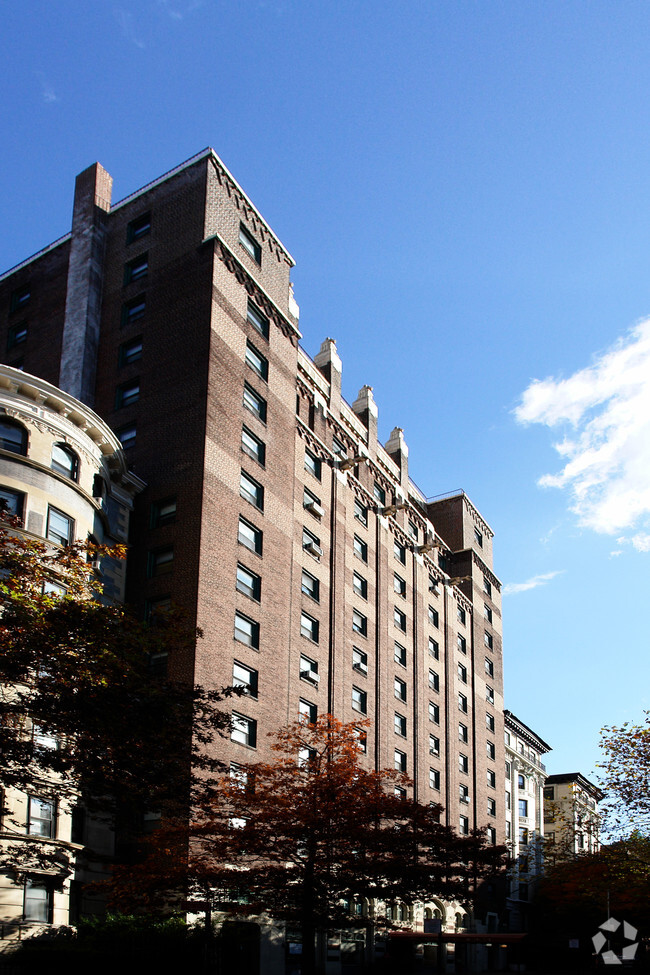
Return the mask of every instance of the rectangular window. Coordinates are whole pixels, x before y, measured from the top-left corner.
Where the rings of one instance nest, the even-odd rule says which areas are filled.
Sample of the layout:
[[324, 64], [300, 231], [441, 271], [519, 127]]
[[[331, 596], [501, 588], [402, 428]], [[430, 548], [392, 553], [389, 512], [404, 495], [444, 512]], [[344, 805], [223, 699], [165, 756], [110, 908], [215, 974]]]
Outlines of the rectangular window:
[[469, 803], [469, 787], [465, 784], [459, 784], [459, 797], [460, 801], [465, 803]]
[[406, 737], [407, 730], [407, 726], [406, 717], [396, 712], [395, 711], [394, 720], [394, 727], [395, 733], [402, 737]]
[[461, 682], [467, 683], [467, 668], [459, 662], [457, 666], [458, 677]]
[[467, 647], [466, 640], [463, 636], [459, 635], [457, 637], [457, 646], [459, 651], [463, 654], [467, 654]]
[[146, 213], [131, 221], [127, 226], [127, 237], [126, 242], [129, 244], [146, 236], [150, 233], [151, 227], [151, 213]]
[[528, 818], [528, 800], [524, 799], [518, 799], [518, 812], [520, 817]]
[[367, 637], [367, 618], [357, 610], [353, 610], [352, 621], [352, 627], [354, 632]]
[[486, 576], [484, 576], [483, 585], [484, 591], [487, 595], [491, 597], [492, 593], [492, 587], [490, 582]]
[[366, 600], [367, 598], [367, 581], [365, 578], [355, 571], [353, 574], [353, 589], [355, 594]]
[[436, 724], [440, 724], [440, 710], [438, 705], [433, 702], [429, 702], [428, 707], [429, 721]]
[[505, 832], [506, 839], [510, 839], [511, 837], [511, 822], [508, 820], [506, 820], [505, 827], [506, 827]]
[[56, 837], [56, 808], [54, 803], [30, 796], [28, 800], [28, 818], [27, 829], [28, 835], [52, 839]]
[[320, 459], [308, 449], [305, 449], [305, 454], [304, 465], [305, 469], [311, 473], [317, 480], [321, 481], [322, 469], [322, 463]]
[[265, 399], [258, 394], [245, 382], [243, 396], [243, 406], [256, 416], [261, 422], [266, 423], [267, 415], [267, 404]]
[[394, 647], [394, 660], [399, 664], [405, 667], [407, 660], [407, 653], [406, 648], [397, 642], [395, 642]]
[[360, 522], [363, 525], [367, 527], [368, 523], [368, 508], [357, 499], [354, 499], [354, 518]]
[[306, 638], [315, 643], [319, 643], [319, 622], [302, 611], [301, 616], [301, 635]]
[[302, 572], [302, 580], [301, 587], [302, 593], [306, 595], [315, 601], [319, 603], [319, 597], [320, 585], [319, 580], [303, 569]]
[[148, 272], [148, 254], [144, 253], [125, 264], [124, 277], [124, 285], [141, 280], [147, 276]]
[[487, 632], [484, 632], [484, 641], [486, 648], [493, 650], [493, 639], [492, 635]]
[[238, 564], [236, 574], [236, 589], [241, 593], [256, 601], [260, 602], [261, 594], [261, 578], [241, 564]]
[[437, 660], [439, 659], [439, 646], [438, 642], [431, 637], [428, 637], [428, 648], [429, 654]]
[[257, 738], [257, 721], [236, 712], [232, 712], [232, 721], [231, 740], [233, 741], [252, 748], [256, 748]]
[[22, 322], [12, 326], [8, 329], [7, 348], [9, 351], [27, 341], [27, 322]]
[[244, 688], [248, 696], [255, 698], [258, 696], [258, 671], [236, 661], [233, 664], [233, 686]]
[[439, 590], [438, 581], [431, 575], [429, 575], [429, 592], [436, 595], [439, 595]]
[[439, 792], [440, 788], [440, 773], [437, 769], [430, 768], [429, 773], [429, 780], [430, 788]]
[[543, 795], [545, 800], [554, 801], [555, 797], [554, 792], [554, 786], [544, 786]]
[[525, 827], [519, 827], [519, 841], [520, 845], [528, 845], [528, 829]]
[[306, 488], [303, 488], [303, 507], [320, 520], [324, 516], [325, 512], [321, 505], [319, 498]]
[[469, 762], [467, 754], [460, 753], [458, 757], [458, 763], [459, 771], [463, 773], [468, 773], [469, 767]]
[[323, 553], [322, 549], [320, 546], [320, 539], [303, 526], [302, 541], [302, 546], [304, 551], [306, 551], [319, 561]]
[[300, 660], [300, 677], [305, 680], [309, 681], [313, 684], [318, 685], [320, 678], [318, 671], [318, 663], [301, 653]]
[[394, 694], [397, 699], [403, 702], [406, 702], [407, 692], [407, 687], [405, 681], [395, 676], [394, 681]]
[[72, 542], [74, 529], [74, 520], [65, 514], [52, 506], [48, 506], [47, 527], [47, 531], [46, 535], [47, 539], [61, 546], [67, 546]]
[[418, 540], [419, 536], [419, 531], [417, 525], [413, 521], [409, 520], [408, 525], [408, 531], [410, 536], [416, 541]]
[[466, 625], [466, 612], [460, 605], [457, 609], [457, 621], [463, 625]]
[[137, 428], [135, 423], [131, 423], [117, 430], [116, 433], [123, 449], [125, 450], [134, 446], [136, 441]]
[[430, 733], [429, 738], [429, 755], [439, 755], [440, 751], [440, 739], [436, 736]]
[[238, 612], [235, 615], [234, 639], [254, 649], [259, 650], [260, 634], [260, 628], [259, 623]]
[[333, 437], [332, 444], [332, 450], [335, 455], [340, 458], [344, 458], [347, 457], [347, 450], [346, 446], [335, 437]]
[[485, 665], [485, 673], [490, 677], [494, 677], [494, 664], [489, 658], [485, 657], [484, 663]]
[[353, 647], [353, 653], [352, 657], [353, 661], [353, 669], [365, 675], [368, 671], [368, 654], [358, 648]]
[[256, 348], [251, 342], [247, 340], [245, 359], [247, 365], [264, 381], [268, 381], [268, 361]]
[[459, 820], [459, 835], [469, 835], [469, 821], [468, 817], [460, 815]]
[[488, 741], [486, 743], [486, 753], [488, 758], [494, 760], [496, 755], [495, 743]]
[[405, 752], [396, 749], [394, 753], [394, 765], [396, 770], [400, 772], [406, 772], [407, 766], [407, 757]]
[[141, 359], [143, 346], [142, 336], [139, 336], [121, 344], [119, 348], [118, 362], [119, 368], [133, 363]]
[[308, 724], [315, 724], [317, 720], [317, 705], [300, 698], [299, 705], [299, 714], [301, 722]]
[[140, 386], [139, 379], [133, 379], [118, 386], [116, 392], [115, 408], [118, 409], [132, 405], [139, 400], [140, 392]]
[[505, 777], [509, 780], [511, 776], [511, 762], [507, 761], [505, 763]]
[[495, 703], [494, 691], [492, 687], [486, 685], [486, 702], [493, 704]]
[[478, 546], [482, 548], [483, 544], [483, 535], [475, 526], [474, 531], [474, 535], [475, 541]]
[[269, 337], [269, 322], [265, 315], [249, 300], [247, 308], [247, 320], [250, 325], [256, 329], [267, 341]]
[[262, 254], [260, 245], [248, 230], [244, 224], [240, 223], [239, 234], [239, 242], [244, 249], [253, 260], [259, 265], [261, 264], [261, 258]]
[[526, 780], [524, 775], [522, 774], [518, 774], [518, 787], [521, 791], [526, 789]]
[[240, 476], [240, 496], [262, 511], [264, 507], [264, 489], [262, 485], [249, 476], [243, 469]]
[[8, 488], [0, 487], [0, 509], [8, 514], [22, 519], [24, 516], [25, 495], [21, 492]]
[[146, 310], [146, 299], [145, 295], [140, 295], [124, 304], [122, 310], [122, 319], [121, 323], [124, 328], [134, 324], [144, 318]]
[[53, 910], [53, 891], [45, 884], [32, 879], [25, 882], [24, 895], [24, 916], [25, 920], [48, 924], [52, 922]]
[[378, 482], [374, 482], [373, 492], [374, 498], [378, 501], [381, 506], [386, 506], [386, 492], [382, 486]]
[[396, 607], [394, 607], [394, 623], [401, 631], [406, 632], [407, 625], [406, 622], [406, 615], [400, 610]]
[[254, 435], [247, 427], [243, 426], [241, 438], [241, 448], [243, 452], [258, 462], [263, 468], [265, 465], [265, 446], [264, 442]]
[[367, 714], [367, 693], [353, 685], [352, 692], [352, 708], [357, 711], [363, 714]]
[[438, 692], [439, 690], [439, 674], [429, 668], [428, 675], [428, 685], [431, 690]]
[[512, 805], [511, 798], [511, 794], [508, 790], [505, 793], [505, 806], [506, 810], [510, 810]]
[[484, 604], [484, 617], [486, 621], [492, 624], [493, 618], [492, 609], [486, 604]]
[[10, 301], [10, 312], [14, 312], [25, 307], [29, 301], [31, 293], [30, 284], [26, 284], [17, 288], [12, 291]]
[[495, 721], [494, 716], [489, 713], [486, 713], [486, 726], [489, 731], [494, 732], [495, 728]]
[[493, 817], [496, 816], [496, 799], [489, 797], [487, 800], [487, 811], [488, 815]]
[[428, 606], [428, 619], [431, 624], [437, 628], [439, 628], [439, 615], [438, 611], [431, 606]]
[[468, 743], [468, 726], [463, 723], [459, 723], [458, 730], [458, 737], [461, 742]]
[[401, 564], [406, 565], [406, 547], [396, 541], [394, 544], [394, 556]]
[[355, 534], [353, 544], [354, 554], [361, 559], [366, 564], [368, 560], [368, 548], [366, 543]]
[[394, 592], [402, 597], [406, 597], [406, 581], [396, 573], [394, 575]]
[[467, 697], [463, 694], [459, 692], [458, 697], [458, 706], [460, 711], [467, 714], [468, 708], [468, 701]]
[[262, 555], [262, 541], [263, 535], [262, 531], [251, 524], [241, 517], [239, 517], [238, 542], [257, 554]]
[[496, 776], [494, 770], [488, 769], [486, 772], [486, 778], [488, 787], [492, 788], [496, 788]]

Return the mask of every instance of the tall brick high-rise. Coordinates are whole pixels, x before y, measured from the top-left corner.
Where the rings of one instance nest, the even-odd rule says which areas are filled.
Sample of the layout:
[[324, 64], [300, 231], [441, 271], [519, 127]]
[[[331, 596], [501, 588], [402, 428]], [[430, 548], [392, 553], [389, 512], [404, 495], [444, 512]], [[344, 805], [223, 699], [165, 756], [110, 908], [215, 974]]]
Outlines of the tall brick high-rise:
[[118, 203], [111, 204], [111, 179], [98, 163], [77, 177], [71, 233], [0, 276], [0, 344], [8, 363], [44, 379], [87, 403], [119, 434], [129, 466], [148, 486], [136, 499], [129, 569], [129, 596], [144, 615], [170, 599], [184, 606], [204, 633], [193, 658], [169, 659], [169, 671], [209, 686], [246, 683], [250, 694], [238, 700], [233, 741], [223, 745], [224, 758], [234, 763], [267, 753], [266, 734], [299, 715], [331, 711], [347, 722], [368, 715], [367, 761], [381, 767], [398, 765], [412, 777], [419, 800], [442, 802], [447, 821], [459, 831], [488, 825], [493, 842], [505, 840], [503, 797], [504, 743], [500, 584], [492, 569], [492, 531], [464, 492], [429, 501], [408, 477], [408, 450], [400, 427], [383, 447], [377, 440], [377, 408], [368, 385], [350, 406], [341, 396], [341, 364], [334, 341], [327, 338], [313, 361], [299, 346], [298, 313], [290, 282], [291, 256], [212, 150], [206, 150]]

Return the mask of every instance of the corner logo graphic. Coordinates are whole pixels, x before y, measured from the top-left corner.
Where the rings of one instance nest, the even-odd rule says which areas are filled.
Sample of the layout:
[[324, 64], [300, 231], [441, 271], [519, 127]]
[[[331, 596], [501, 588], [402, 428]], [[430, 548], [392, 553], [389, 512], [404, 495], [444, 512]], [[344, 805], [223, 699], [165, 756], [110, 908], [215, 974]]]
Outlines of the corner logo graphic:
[[621, 941], [621, 922], [610, 916], [607, 921], [600, 925], [598, 933], [591, 938], [597, 955], [601, 958], [603, 963], [607, 965], [621, 965], [626, 962], [630, 963], [634, 960], [638, 945], [636, 941], [637, 929], [625, 921], [623, 922], [622, 941], [627, 943], [623, 945], [620, 956], [609, 948], [605, 951], [602, 950], [608, 943], [612, 935], [616, 935], [617, 943]]

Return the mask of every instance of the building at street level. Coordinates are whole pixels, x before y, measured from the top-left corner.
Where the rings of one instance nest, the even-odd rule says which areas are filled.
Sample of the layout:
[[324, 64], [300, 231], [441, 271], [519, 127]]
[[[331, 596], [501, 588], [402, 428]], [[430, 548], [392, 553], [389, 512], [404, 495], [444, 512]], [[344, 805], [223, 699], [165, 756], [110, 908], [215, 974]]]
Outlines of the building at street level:
[[[111, 178], [98, 163], [77, 176], [71, 232], [0, 276], [0, 344], [6, 363], [41, 378], [91, 407], [118, 435], [129, 467], [147, 486], [135, 499], [126, 597], [145, 615], [172, 600], [184, 607], [204, 634], [193, 655], [168, 659], [169, 672], [210, 687], [244, 684], [249, 694], [237, 700], [233, 738], [222, 746], [224, 759], [233, 763], [268, 757], [267, 734], [297, 717], [332, 712], [345, 721], [371, 720], [365, 743], [367, 764], [407, 771], [418, 799], [442, 803], [444, 819], [463, 834], [476, 825], [488, 828], [491, 842], [505, 842], [506, 815], [502, 779], [505, 760], [500, 582], [493, 569], [492, 529], [464, 492], [432, 500], [410, 480], [408, 444], [397, 424], [385, 444], [377, 439], [378, 406], [368, 385], [349, 403], [342, 396], [342, 365], [333, 339], [325, 339], [313, 360], [299, 345], [298, 311], [290, 280], [293, 258], [213, 151], [208, 149], [116, 204], [111, 201]], [[426, 490], [435, 495], [445, 484], [432, 484]]]

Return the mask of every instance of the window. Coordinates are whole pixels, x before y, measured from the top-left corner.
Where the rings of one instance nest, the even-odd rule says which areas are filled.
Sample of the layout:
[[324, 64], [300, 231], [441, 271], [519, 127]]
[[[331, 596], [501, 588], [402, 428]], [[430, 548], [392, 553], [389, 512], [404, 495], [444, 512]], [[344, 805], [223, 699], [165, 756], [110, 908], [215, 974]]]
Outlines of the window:
[[361, 524], [367, 527], [368, 523], [368, 508], [361, 503], [358, 499], [354, 499], [354, 518], [362, 523]]
[[505, 775], [506, 779], [510, 779], [511, 775], [511, 763], [507, 760], [505, 763]]
[[151, 213], [145, 213], [129, 223], [127, 227], [127, 245], [149, 234], [151, 229]]
[[474, 531], [474, 537], [475, 541], [479, 547], [483, 548], [483, 535], [475, 526]]
[[264, 382], [268, 381], [268, 361], [255, 347], [250, 341], [247, 341], [245, 356], [246, 363]]
[[26, 284], [13, 290], [10, 300], [10, 312], [14, 312], [25, 307], [30, 299], [31, 292], [30, 285]]
[[323, 553], [320, 544], [320, 539], [303, 526], [302, 543], [303, 549], [313, 556], [318, 562]]
[[52, 506], [48, 506], [47, 527], [47, 531], [46, 535], [47, 539], [63, 546], [69, 545], [73, 540], [74, 521], [69, 517]]
[[123, 449], [127, 449], [135, 446], [137, 430], [136, 423], [131, 423], [117, 430], [116, 432]]
[[260, 510], [264, 508], [264, 487], [252, 478], [242, 470], [240, 477], [240, 496]]
[[492, 687], [486, 685], [486, 702], [493, 704], [495, 703], [494, 691]]
[[459, 800], [465, 803], [469, 803], [470, 799], [469, 798], [469, 787], [465, 784], [459, 784]]
[[400, 772], [406, 772], [407, 766], [407, 758], [406, 754], [402, 751], [396, 749], [394, 753], [394, 765], [396, 770]]
[[257, 721], [233, 711], [232, 714], [232, 721], [231, 740], [233, 741], [252, 748], [256, 748], [257, 734]]
[[302, 580], [301, 587], [302, 593], [306, 595], [315, 601], [319, 603], [319, 597], [320, 585], [319, 580], [304, 569], [302, 571]]
[[528, 829], [525, 827], [519, 827], [519, 841], [520, 845], [528, 845]]
[[483, 585], [484, 591], [487, 595], [491, 597], [492, 593], [492, 587], [490, 582], [486, 576], [484, 576]]
[[403, 702], [406, 702], [407, 694], [407, 687], [405, 681], [395, 676], [394, 681], [394, 694], [397, 699]]
[[262, 542], [263, 532], [245, 520], [240, 516], [238, 528], [238, 542], [257, 554], [262, 555]]
[[306, 470], [310, 472], [317, 480], [321, 481], [322, 469], [322, 463], [320, 459], [308, 449], [305, 449], [305, 455], [304, 466]]
[[486, 726], [489, 731], [494, 732], [495, 728], [495, 721], [494, 716], [489, 713], [486, 713]]
[[528, 800], [524, 799], [518, 799], [518, 812], [520, 817], [528, 818]]
[[22, 519], [24, 516], [25, 495], [21, 492], [0, 486], [0, 511], [15, 517]]
[[430, 606], [428, 608], [428, 619], [430, 623], [437, 628], [439, 628], [439, 613], [434, 607]]
[[269, 322], [265, 315], [249, 300], [247, 308], [247, 322], [254, 327], [267, 341], [269, 337]]
[[506, 810], [510, 810], [512, 805], [511, 798], [511, 794], [508, 790], [505, 793], [505, 804]]
[[458, 677], [461, 682], [467, 683], [467, 669], [462, 663], [458, 663], [457, 667]]
[[504, 731], [504, 741], [506, 745], [510, 746], [511, 742], [511, 737], [509, 732], [508, 731]]
[[238, 612], [235, 615], [234, 639], [254, 649], [258, 650], [260, 641], [260, 628], [259, 623]]
[[496, 845], [496, 841], [497, 837], [496, 828], [494, 827], [488, 827], [486, 834], [486, 840], [489, 845]]
[[259, 265], [261, 264], [261, 258], [262, 254], [260, 245], [247, 229], [244, 224], [240, 223], [239, 234], [239, 242], [244, 249], [253, 260]]
[[494, 760], [496, 756], [495, 744], [490, 741], [486, 741], [486, 753], [488, 758]]
[[148, 254], [146, 253], [133, 259], [125, 265], [124, 278], [124, 285], [141, 280], [147, 276], [148, 272]]
[[436, 724], [440, 724], [440, 710], [438, 705], [433, 702], [429, 702], [428, 707], [429, 721]]
[[468, 743], [468, 726], [463, 723], [459, 723], [458, 730], [458, 736], [459, 740], [465, 743]]
[[395, 642], [394, 647], [394, 658], [395, 662], [405, 667], [407, 662], [407, 653], [406, 648], [397, 642]]
[[248, 696], [255, 698], [258, 696], [258, 671], [236, 661], [233, 664], [233, 686], [244, 688]]
[[171, 598], [167, 596], [145, 601], [145, 619], [150, 625], [155, 626], [164, 623], [171, 609]]
[[358, 648], [353, 647], [353, 669], [365, 675], [368, 671], [368, 654]]
[[308, 724], [314, 724], [317, 720], [317, 705], [303, 699], [300, 699], [299, 704], [299, 714], [301, 722]]
[[438, 791], [440, 790], [440, 772], [434, 768], [430, 768], [429, 773], [429, 784], [431, 789]]
[[459, 831], [460, 835], [469, 835], [469, 818], [461, 815], [459, 818]]
[[121, 344], [119, 348], [118, 365], [121, 367], [131, 364], [141, 359], [143, 345], [142, 340], [142, 336], [139, 336]]
[[355, 633], [365, 636], [367, 636], [367, 618], [357, 610], [353, 610], [352, 619], [352, 628]]
[[438, 581], [431, 575], [429, 575], [429, 592], [439, 596], [439, 590]]
[[492, 624], [493, 618], [492, 609], [486, 604], [484, 604], [484, 617], [486, 621]]
[[306, 488], [303, 488], [303, 507], [319, 519], [323, 517], [324, 511], [320, 503], [320, 498], [319, 498]]
[[117, 409], [129, 406], [135, 403], [139, 400], [140, 392], [140, 386], [139, 379], [134, 379], [118, 386], [116, 390], [115, 407]]
[[488, 769], [486, 772], [486, 778], [488, 787], [495, 788], [496, 786], [496, 775], [493, 769]]
[[439, 755], [440, 751], [440, 741], [438, 737], [430, 733], [429, 738], [429, 755]]
[[144, 318], [146, 310], [146, 299], [145, 295], [140, 295], [124, 304], [122, 310], [122, 319], [121, 323], [124, 328], [134, 324]]
[[[406, 799], [406, 789], [399, 786], [394, 786], [394, 794], [396, 798], [401, 799]], [[402, 907], [402, 911], [404, 910]]]
[[467, 714], [468, 708], [468, 702], [467, 698], [464, 694], [460, 693], [458, 695], [458, 706], [460, 711]]
[[332, 450], [335, 455], [340, 458], [344, 458], [347, 457], [347, 450], [346, 446], [342, 443], [335, 437], [333, 437], [332, 444]]
[[27, 452], [27, 431], [23, 426], [8, 419], [0, 419], [0, 448], [7, 451], [26, 456]]
[[484, 641], [486, 648], [493, 650], [493, 638], [491, 634], [486, 631], [484, 634]]
[[511, 822], [508, 820], [506, 820], [505, 824], [506, 830], [505, 828], [505, 833], [506, 839], [510, 839], [511, 837]]
[[457, 637], [457, 648], [461, 653], [466, 655], [467, 651], [467, 644], [465, 638], [459, 634]]
[[521, 791], [526, 789], [526, 780], [524, 775], [522, 774], [518, 774], [518, 787]]
[[12, 326], [8, 330], [7, 349], [10, 350], [25, 342], [27, 338], [27, 322], [22, 322]]
[[431, 637], [428, 637], [428, 648], [429, 654], [437, 660], [439, 659], [439, 646], [438, 642]]
[[460, 605], [457, 609], [457, 621], [463, 625], [466, 625], [466, 612]]
[[236, 589], [241, 593], [256, 601], [260, 602], [261, 594], [261, 578], [241, 564], [238, 564], [236, 574]]
[[367, 599], [367, 580], [356, 571], [353, 574], [353, 589], [356, 595], [357, 595], [364, 599]]
[[439, 690], [439, 676], [436, 672], [429, 668], [428, 675], [428, 685], [431, 690], [438, 692]]
[[394, 544], [394, 555], [397, 560], [402, 564], [406, 565], [406, 547], [398, 542], [396, 541]]
[[318, 663], [305, 655], [301, 653], [300, 660], [300, 678], [306, 680], [317, 686], [320, 680], [318, 670]]
[[518, 891], [519, 900], [524, 901], [528, 901], [529, 897], [529, 887], [528, 882], [519, 881], [519, 886], [519, 893]]
[[174, 523], [176, 519], [177, 507], [176, 497], [173, 497], [152, 503], [151, 507], [150, 522], [151, 528], [157, 528]]
[[486, 657], [484, 662], [485, 664], [485, 673], [490, 677], [494, 677], [494, 664], [490, 659]]
[[458, 763], [459, 771], [463, 773], [468, 773], [469, 767], [469, 763], [468, 756], [460, 752], [458, 759]]
[[355, 555], [361, 559], [366, 564], [368, 560], [368, 548], [366, 543], [355, 534], [353, 544], [353, 548]]
[[386, 506], [386, 492], [384, 488], [376, 481], [374, 483], [373, 492], [374, 498], [378, 501], [381, 506]]
[[242, 451], [255, 460], [263, 467], [265, 466], [265, 444], [246, 427], [243, 425], [241, 439], [241, 447]]
[[352, 687], [352, 708], [357, 711], [363, 714], [367, 714], [367, 693], [355, 686]]
[[302, 612], [300, 630], [302, 636], [315, 643], [319, 643], [319, 622], [304, 612]]
[[56, 837], [56, 809], [55, 804], [51, 801], [46, 801], [30, 796], [28, 802], [28, 818], [27, 829], [28, 835], [37, 836], [51, 839]]
[[406, 717], [396, 712], [395, 711], [394, 720], [394, 727], [395, 733], [402, 737], [406, 737], [407, 730], [407, 726]]
[[406, 597], [406, 581], [402, 578], [396, 573], [394, 575], [394, 592], [402, 597]]
[[29, 879], [25, 881], [24, 896], [24, 916], [25, 920], [48, 924], [52, 922], [53, 906], [53, 890], [41, 882]]
[[554, 786], [544, 786], [543, 795], [544, 799], [547, 800], [554, 801], [555, 797], [554, 792]]
[[266, 400], [258, 394], [245, 382], [243, 396], [243, 406], [255, 415], [261, 422], [265, 423], [267, 418], [267, 407]]
[[396, 607], [394, 607], [394, 623], [398, 628], [404, 632], [406, 632], [406, 615], [400, 610]]

